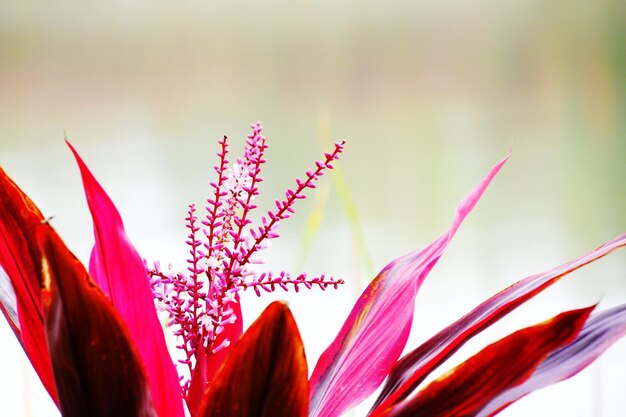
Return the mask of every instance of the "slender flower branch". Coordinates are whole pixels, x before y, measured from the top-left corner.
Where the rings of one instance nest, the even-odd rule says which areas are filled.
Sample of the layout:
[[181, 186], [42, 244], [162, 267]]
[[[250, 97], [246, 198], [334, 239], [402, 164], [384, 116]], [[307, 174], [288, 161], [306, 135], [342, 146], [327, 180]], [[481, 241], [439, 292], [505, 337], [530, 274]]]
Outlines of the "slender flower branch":
[[[241, 263], [246, 264], [254, 253], [263, 248], [261, 244], [266, 238], [272, 239], [280, 236], [276, 231], [281, 220], [287, 219], [296, 211], [292, 208], [297, 200], [307, 198], [303, 193], [307, 188], [312, 189], [316, 188], [315, 182], [323, 175], [325, 170], [333, 168], [332, 161], [338, 159], [344, 148], [345, 141], [335, 144], [335, 149], [333, 153], [325, 153], [325, 162], [316, 161], [316, 171], [307, 170], [306, 175], [307, 179], [303, 181], [296, 177], [296, 187], [295, 191], [288, 189], [286, 192], [286, 200], [275, 200], [276, 207], [276, 211], [268, 211], [267, 216], [261, 218], [263, 225], [257, 229], [256, 233], [251, 229], [252, 238], [256, 239], [244, 256]], [[269, 222], [266, 217], [269, 217]]]
[[271, 273], [262, 273], [258, 279], [249, 281], [242, 284], [243, 289], [253, 288], [258, 297], [261, 295], [260, 288], [267, 292], [274, 292], [277, 286], [286, 291], [289, 290], [288, 285], [292, 285], [294, 290], [297, 292], [299, 291], [299, 286], [302, 285], [310, 290], [313, 286], [318, 286], [322, 291], [331, 286], [337, 289], [339, 285], [343, 284], [344, 280], [337, 280], [333, 278], [327, 278], [323, 275], [312, 278], [307, 278], [307, 274], [303, 273], [294, 278], [286, 272], [282, 271], [276, 276]]
[[210, 258], [216, 249], [214, 245], [215, 233], [217, 229], [221, 226], [219, 219], [225, 214], [219, 210], [222, 204], [221, 199], [227, 194], [223, 190], [224, 184], [228, 177], [226, 172], [228, 163], [229, 162], [226, 158], [228, 153], [228, 148], [227, 137], [225, 136], [218, 142], [221, 148], [217, 155], [220, 159], [220, 164], [213, 167], [218, 175], [218, 181], [209, 183], [214, 190], [214, 195], [213, 199], [209, 198], [207, 200], [208, 205], [206, 207], [207, 214], [206, 219], [201, 222], [205, 227], [203, 230], [207, 238], [207, 243], [204, 244], [207, 251], [207, 258]]
[[[242, 235], [245, 227], [252, 222], [247, 217], [249, 213], [258, 206], [251, 203], [252, 199], [259, 194], [258, 188], [256, 184], [264, 180], [260, 177], [261, 164], [267, 161], [263, 158], [264, 151], [269, 146], [266, 144], [265, 137], [261, 136], [262, 127], [258, 122], [253, 128], [253, 134], [248, 136], [246, 147], [246, 152], [244, 160], [247, 161], [250, 186], [242, 185], [243, 192], [246, 194], [246, 201], [240, 200], [243, 211], [241, 217], [236, 216], [234, 220], [238, 228], [236, 233], [233, 237], [233, 253], [237, 253], [239, 246], [243, 242]], [[232, 275], [235, 264], [245, 265], [246, 261], [242, 262], [236, 257], [231, 257], [228, 268], [224, 271], [225, 275]]]
[[188, 217], [184, 218], [187, 222], [186, 226], [189, 230], [188, 240], [186, 242], [190, 248], [189, 251], [191, 258], [187, 259], [190, 275], [188, 283], [188, 291], [191, 293], [190, 304], [187, 308], [191, 311], [190, 329], [191, 338], [185, 342], [189, 343], [192, 351], [196, 350], [201, 342], [200, 338], [199, 323], [199, 315], [201, 310], [200, 299], [201, 291], [204, 285], [199, 279], [199, 275], [204, 273], [205, 269], [199, 265], [201, 258], [206, 254], [200, 249], [201, 243], [197, 237], [197, 233], [200, 229], [196, 224], [197, 217], [195, 216], [196, 208], [194, 204], [189, 204]]

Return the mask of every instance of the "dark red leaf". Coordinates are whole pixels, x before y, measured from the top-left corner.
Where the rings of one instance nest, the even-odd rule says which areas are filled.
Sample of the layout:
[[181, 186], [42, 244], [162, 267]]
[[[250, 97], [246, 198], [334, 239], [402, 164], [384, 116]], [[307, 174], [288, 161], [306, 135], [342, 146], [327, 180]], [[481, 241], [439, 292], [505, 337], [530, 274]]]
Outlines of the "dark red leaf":
[[43, 307], [50, 354], [63, 417], [152, 417], [156, 416], [150, 396], [150, 390], [141, 364], [120, 316], [99, 288], [91, 279], [82, 265], [69, 251], [49, 225], [39, 225], [37, 232], [37, 242], [41, 251], [41, 265], [43, 284]]
[[517, 307], [533, 297], [556, 282], [561, 278], [581, 267], [605, 256], [613, 251], [626, 246], [626, 235], [625, 233], [593, 251], [579, 258], [545, 272], [528, 277], [499, 292], [482, 303], [467, 314], [438, 333], [416, 349], [400, 359], [391, 372], [370, 414], [371, 417], [376, 417], [384, 414], [384, 410], [406, 397], [425, 379], [427, 375], [459, 349], [466, 341], [486, 328]]
[[387, 417], [407, 417], [418, 416], [441, 417], [474, 416], [494, 398], [506, 390], [527, 380], [538, 366], [554, 351], [575, 339], [594, 307], [589, 307], [563, 313], [543, 323], [520, 330], [487, 347], [439, 379], [431, 383], [412, 397], [396, 405], [383, 415]]
[[[56, 390], [46, 341], [40, 292], [41, 279], [39, 265], [40, 254], [36, 244], [35, 231], [44, 218], [41, 212], [29, 198], [7, 175], [0, 167], [0, 264], [9, 278], [13, 292], [9, 290], [8, 283], [5, 282], [7, 290], [2, 292], [0, 299], [0, 308], [20, 342], [39, 377], [53, 400], [58, 404]], [[14, 311], [16, 306], [18, 321], [16, 321]]]
[[309, 384], [307, 378], [307, 366], [304, 350], [297, 326], [287, 306], [279, 301], [270, 305], [252, 325], [232, 349], [222, 367], [210, 385], [204, 397], [199, 415], [205, 417], [306, 417], [308, 410]]
[[615, 342], [626, 335], [626, 303], [592, 316], [586, 323], [574, 341], [556, 350], [539, 365], [531, 376], [523, 383], [505, 391], [495, 398], [480, 412], [479, 417], [491, 416], [502, 410], [512, 403], [533, 391], [572, 377], [585, 368], [596, 359]]

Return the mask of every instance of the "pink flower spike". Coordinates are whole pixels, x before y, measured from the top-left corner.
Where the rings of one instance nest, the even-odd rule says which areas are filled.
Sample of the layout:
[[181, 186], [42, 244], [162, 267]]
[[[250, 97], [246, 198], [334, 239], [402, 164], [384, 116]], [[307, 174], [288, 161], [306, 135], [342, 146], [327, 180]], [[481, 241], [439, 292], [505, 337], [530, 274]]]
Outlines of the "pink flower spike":
[[167, 350], [162, 329], [155, 311], [152, 293], [141, 258], [127, 237], [119, 213], [106, 193], [91, 173], [71, 144], [67, 142], [79, 166], [88, 203], [94, 222], [95, 243], [90, 262], [90, 274], [109, 298], [122, 317], [127, 327], [145, 368], [156, 410], [160, 417], [180, 417], [184, 415], [176, 370]]
[[432, 243], [421, 250], [417, 250], [395, 260], [385, 267], [363, 292], [337, 336], [320, 357], [310, 379], [311, 392], [309, 409], [311, 417], [331, 417], [338, 416], [370, 395], [383, 381], [398, 359], [407, 341], [412, 323], [415, 297], [423, 281], [439, 259], [461, 224], [476, 204], [490, 183], [508, 159], [509, 155], [491, 169], [487, 176], [458, 204], [452, 225], [449, 230]]
[[[195, 206], [191, 205], [186, 218], [188, 251], [187, 270], [176, 274], [164, 274], [157, 268], [148, 270], [151, 286], [160, 311], [167, 313], [167, 319], [175, 335], [180, 341], [178, 349], [182, 350], [186, 358], [181, 363], [187, 366], [191, 380], [185, 375], [181, 380], [183, 394], [192, 415], [196, 412], [198, 395], [212, 378], [233, 342], [237, 341], [242, 331], [241, 313], [238, 301], [238, 291], [253, 287], [258, 296], [263, 291], [271, 292], [278, 288], [298, 290], [301, 283], [308, 287], [306, 279], [292, 279], [284, 273], [274, 279], [269, 273], [265, 280], [252, 266], [264, 262], [256, 254], [269, 246], [269, 240], [279, 237], [277, 229], [281, 221], [289, 218], [296, 200], [303, 198], [305, 189], [313, 187], [313, 182], [321, 176], [328, 162], [337, 159], [342, 147], [337, 145], [333, 153], [327, 154], [324, 161], [304, 182], [298, 181], [298, 187], [287, 191], [284, 198], [275, 202], [276, 208], [260, 218], [262, 226], [252, 226], [251, 216], [257, 206], [253, 201], [259, 193], [258, 185], [262, 180], [260, 175], [264, 152], [268, 147], [265, 137], [261, 135], [262, 127], [258, 122], [245, 142], [244, 153], [232, 166], [228, 166], [226, 156], [228, 149], [226, 138], [219, 142], [221, 150], [218, 154], [220, 161], [215, 168], [218, 179], [210, 183], [213, 195], [206, 200], [206, 218], [197, 220]], [[344, 281], [329, 278], [315, 283], [321, 288], [331, 285], [335, 288]], [[197, 371], [196, 367], [204, 368], [202, 372]]]

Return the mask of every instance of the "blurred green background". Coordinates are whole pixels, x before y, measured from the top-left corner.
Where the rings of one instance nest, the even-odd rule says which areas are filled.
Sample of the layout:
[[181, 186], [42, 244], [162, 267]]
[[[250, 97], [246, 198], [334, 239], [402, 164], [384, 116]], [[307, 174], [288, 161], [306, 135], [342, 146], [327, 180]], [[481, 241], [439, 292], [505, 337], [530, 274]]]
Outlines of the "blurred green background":
[[[105, 5], [6, 3], [0, 4], [0, 163], [33, 198], [81, 259], [87, 260], [92, 242], [90, 223], [77, 171], [63, 142], [64, 134], [76, 146], [121, 209], [131, 237], [145, 257], [182, 264], [185, 256], [183, 218], [187, 202], [201, 203], [207, 194], [219, 138], [225, 133], [239, 151], [250, 123], [261, 119], [271, 146], [259, 205], [266, 208], [338, 138], [348, 141], [339, 175], [324, 177], [319, 191], [301, 205], [298, 216], [282, 227], [283, 236], [267, 253], [268, 269], [330, 273], [349, 282], [341, 291], [291, 296], [276, 294], [274, 298], [288, 298], [301, 327], [311, 366], [341, 325], [356, 297], [375, 273], [391, 259], [427, 243], [448, 228], [456, 204], [511, 147], [514, 153], [419, 294], [411, 347], [494, 292], [527, 275], [556, 266], [626, 231], [626, 5], [620, 0], [591, 2], [514, 0], [506, 2], [328, 1], [123, 4]], [[621, 341], [604, 359], [573, 380], [535, 394], [507, 410], [503, 415], [621, 416], [626, 404], [621, 391], [626, 384], [626, 342]], [[575, 274], [512, 315], [452, 358], [459, 361], [491, 340], [565, 309], [601, 301], [602, 308], [626, 301], [626, 254], [620, 252]], [[4, 323], [1, 336], [0, 401], [11, 415], [48, 416], [52, 407]], [[248, 324], [273, 297], [245, 298]], [[309, 226], [316, 215], [320, 226]]]

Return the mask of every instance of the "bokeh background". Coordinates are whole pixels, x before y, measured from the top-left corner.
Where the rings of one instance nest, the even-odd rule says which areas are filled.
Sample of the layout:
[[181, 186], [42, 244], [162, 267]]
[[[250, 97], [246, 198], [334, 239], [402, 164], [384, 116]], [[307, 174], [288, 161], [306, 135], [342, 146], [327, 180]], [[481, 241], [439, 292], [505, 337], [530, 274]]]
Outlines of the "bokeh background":
[[[448, 227], [456, 204], [511, 147], [514, 154], [418, 294], [414, 329], [409, 346], [414, 346], [496, 291], [527, 275], [553, 267], [592, 249], [626, 230], [626, 51], [625, 3], [618, 0], [592, 1], [366, 1], [294, 1], [119, 4], [99, 5], [0, 4], [0, 163], [49, 215], [54, 215], [53, 224], [81, 259], [87, 260], [92, 242], [91, 226], [76, 168], [63, 142], [64, 134], [73, 142], [119, 206], [132, 239], [145, 258], [183, 265], [185, 255], [183, 219], [187, 203], [205, 199], [220, 136], [229, 135], [234, 150], [240, 150], [250, 123], [261, 119], [271, 145], [259, 206], [267, 208], [337, 139], [348, 140], [339, 171], [324, 178], [318, 191], [300, 205], [298, 215], [281, 227], [283, 235], [266, 253], [267, 269], [330, 274], [348, 281], [341, 290], [244, 298], [247, 324], [274, 298], [288, 299], [301, 328], [311, 366], [337, 332], [359, 293], [380, 268], [393, 258], [430, 242]], [[463, 348], [446, 369], [506, 333], [567, 309], [600, 302], [602, 308], [626, 302], [626, 253], [617, 253], [578, 272], [519, 309]], [[571, 380], [528, 396], [502, 415], [622, 416], [626, 406], [626, 340], [622, 340], [595, 364]], [[5, 322], [0, 327], [0, 414], [8, 416], [58, 416]]]

